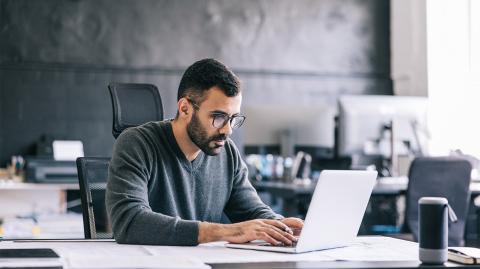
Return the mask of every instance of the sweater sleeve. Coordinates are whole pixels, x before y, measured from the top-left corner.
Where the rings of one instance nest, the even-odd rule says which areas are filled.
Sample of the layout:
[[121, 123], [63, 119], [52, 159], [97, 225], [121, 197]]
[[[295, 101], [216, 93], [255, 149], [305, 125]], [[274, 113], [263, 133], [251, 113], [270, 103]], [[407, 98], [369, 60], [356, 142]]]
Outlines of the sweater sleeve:
[[234, 173], [233, 184], [230, 196], [224, 211], [232, 222], [238, 222], [255, 219], [281, 219], [284, 217], [278, 214], [277, 214], [268, 206], [263, 203], [248, 178], [248, 170], [246, 165], [243, 160], [242, 160], [238, 151], [231, 141], [234, 169]]
[[198, 244], [198, 221], [183, 220], [178, 217], [170, 216], [151, 211], [148, 198], [148, 182], [153, 159], [151, 151], [139, 131], [134, 129], [130, 129], [123, 132], [118, 138], [114, 146], [113, 155], [110, 165], [106, 193], [106, 205], [108, 214], [112, 223], [112, 227], [115, 240], [119, 243], [134, 244], [169, 245], [182, 245], [189, 246]]

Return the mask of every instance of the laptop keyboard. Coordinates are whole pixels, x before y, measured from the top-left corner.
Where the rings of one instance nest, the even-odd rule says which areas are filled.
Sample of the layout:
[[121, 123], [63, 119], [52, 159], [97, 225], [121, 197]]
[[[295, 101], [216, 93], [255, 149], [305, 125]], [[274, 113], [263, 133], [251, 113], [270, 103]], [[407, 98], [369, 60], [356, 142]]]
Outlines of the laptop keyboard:
[[297, 243], [298, 242], [293, 242], [292, 245], [286, 245], [283, 243], [282, 243], [278, 245], [273, 245], [269, 243], [267, 243], [260, 246], [263, 246], [278, 247], [291, 248], [295, 248]]

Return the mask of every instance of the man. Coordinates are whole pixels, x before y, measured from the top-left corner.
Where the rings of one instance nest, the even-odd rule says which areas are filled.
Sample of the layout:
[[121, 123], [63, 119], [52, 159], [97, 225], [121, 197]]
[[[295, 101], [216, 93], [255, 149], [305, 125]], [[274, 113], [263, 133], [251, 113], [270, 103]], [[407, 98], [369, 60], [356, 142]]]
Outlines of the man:
[[[255, 190], [248, 181], [247, 168], [233, 142], [229, 137], [234, 129], [240, 127], [245, 119], [240, 113], [242, 97], [239, 80], [225, 65], [213, 59], [204, 59], [195, 63], [186, 70], [181, 80], [178, 91], [177, 115], [174, 120], [147, 123], [138, 127], [126, 129], [116, 141], [110, 166], [106, 195], [107, 210], [111, 220], [115, 239], [118, 243], [173, 245], [196, 245], [200, 243], [223, 240], [235, 243], [242, 243], [258, 239], [277, 245], [282, 243], [288, 245], [292, 244], [296, 239], [292, 234], [292, 228], [301, 228], [303, 224], [302, 220], [295, 218], [284, 218], [276, 214], [260, 200]], [[220, 224], [223, 212], [227, 215], [233, 224]]]

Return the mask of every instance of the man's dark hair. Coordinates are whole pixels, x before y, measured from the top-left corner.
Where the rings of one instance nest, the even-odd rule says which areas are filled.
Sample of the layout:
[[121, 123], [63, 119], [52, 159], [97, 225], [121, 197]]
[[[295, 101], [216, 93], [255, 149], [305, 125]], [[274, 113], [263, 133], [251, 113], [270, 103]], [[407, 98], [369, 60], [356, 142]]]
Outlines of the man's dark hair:
[[184, 73], [178, 88], [177, 101], [184, 97], [188, 96], [199, 105], [204, 101], [204, 93], [211, 88], [215, 86], [221, 89], [226, 96], [231, 97], [236, 96], [240, 91], [240, 81], [236, 75], [226, 66], [220, 62], [214, 59], [204, 59], [196, 62], [186, 69], [185, 73]]

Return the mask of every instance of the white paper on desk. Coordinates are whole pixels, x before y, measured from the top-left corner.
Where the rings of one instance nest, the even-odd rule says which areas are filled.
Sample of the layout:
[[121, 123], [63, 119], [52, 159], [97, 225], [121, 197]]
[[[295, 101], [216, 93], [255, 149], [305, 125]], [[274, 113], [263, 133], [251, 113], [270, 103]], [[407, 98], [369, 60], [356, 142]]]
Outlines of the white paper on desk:
[[347, 247], [321, 251], [326, 255], [336, 260], [351, 261], [418, 261], [418, 244], [413, 242], [388, 237], [378, 236], [364, 236], [356, 238], [355, 243]]
[[77, 159], [79, 157], [83, 157], [84, 155], [83, 145], [82, 141], [72, 140], [55, 140], [53, 143], [53, 152], [54, 158], [55, 160], [64, 161], [73, 161]]
[[155, 256], [118, 256], [114, 257], [94, 256], [85, 256], [72, 255], [67, 258], [68, 269], [103, 269], [114, 268], [118, 269], [129, 268], [145, 269], [156, 268], [168, 268], [172, 269], [181, 268], [191, 268], [193, 269], [198, 268], [200, 269], [211, 268], [200, 261], [186, 257]]
[[418, 260], [418, 244], [413, 242], [386, 237], [378, 236], [366, 236], [364, 237], [357, 237], [355, 241], [351, 246], [340, 248], [316, 251], [298, 254], [279, 253], [263, 251], [236, 249], [229, 249], [224, 246], [225, 242], [217, 242], [200, 245], [196, 247], [178, 247], [156, 246], [142, 246], [154, 255], [158, 255], [163, 254], [171, 256], [179, 256], [183, 255], [199, 259], [205, 263], [236, 263], [259, 262], [291, 262], [314, 261], [407, 261]]
[[298, 254], [294, 254], [273, 252], [241, 249], [234, 249], [225, 247], [225, 242], [214, 242], [192, 247], [180, 247], [158, 246], [142, 246], [153, 255], [167, 255], [170, 257], [178, 257], [185, 256], [195, 258], [205, 263], [239, 263], [262, 262], [279, 262], [312, 261], [332, 261], [335, 259], [325, 255], [321, 251]]
[[151, 256], [141, 246], [135, 245], [121, 245], [114, 242], [85, 242], [77, 243], [73, 242], [68, 244], [62, 243], [55, 243], [55, 249], [59, 248], [60, 249], [59, 253], [64, 257], [77, 256], [93, 256], [91, 257], [100, 256], [105, 258], [108, 257], [126, 257], [133, 256], [131, 257], [144, 256]]

